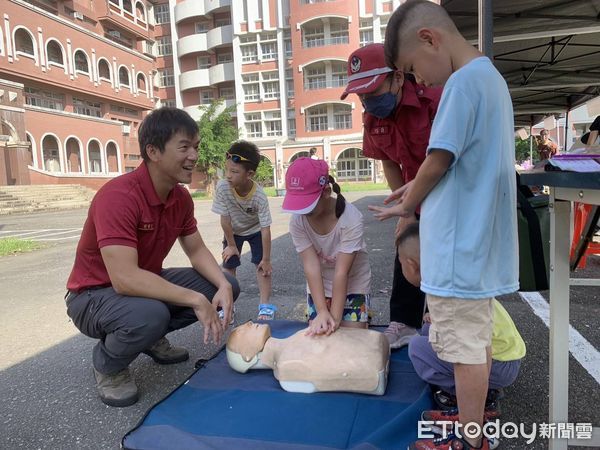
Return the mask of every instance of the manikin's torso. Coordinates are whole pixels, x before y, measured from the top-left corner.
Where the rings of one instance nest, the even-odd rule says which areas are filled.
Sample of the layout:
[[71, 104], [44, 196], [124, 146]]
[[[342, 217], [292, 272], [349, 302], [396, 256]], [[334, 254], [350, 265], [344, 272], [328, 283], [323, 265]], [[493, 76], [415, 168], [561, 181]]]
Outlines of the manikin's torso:
[[342, 328], [328, 336], [305, 336], [306, 330], [302, 330], [285, 339], [269, 339], [259, 356], [261, 365], [272, 368], [275, 376], [285, 390], [296, 392], [336, 391], [359, 392], [380, 395], [384, 393], [386, 385], [389, 359], [389, 345], [383, 334], [372, 330]]

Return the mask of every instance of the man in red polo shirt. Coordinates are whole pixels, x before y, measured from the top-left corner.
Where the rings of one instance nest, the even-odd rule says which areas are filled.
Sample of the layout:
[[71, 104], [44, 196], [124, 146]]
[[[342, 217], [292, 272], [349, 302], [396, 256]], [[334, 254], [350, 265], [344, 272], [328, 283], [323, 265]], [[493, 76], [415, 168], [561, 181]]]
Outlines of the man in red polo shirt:
[[[141, 353], [146, 353], [161, 365], [186, 361], [189, 356], [187, 350], [171, 346], [164, 335], [200, 320], [204, 328], [204, 344], [211, 338], [215, 343], [219, 342], [230, 320], [233, 302], [239, 293], [237, 281], [223, 272], [200, 236], [194, 216], [194, 204], [189, 192], [178, 183], [190, 183], [196, 162], [199, 141], [197, 124], [188, 114], [175, 108], [162, 108], [149, 113], [139, 128], [139, 144], [143, 162], [136, 170], [111, 180], [99, 190], [92, 201], [77, 249], [73, 268], [67, 283], [67, 313], [82, 334], [99, 340], [93, 349], [93, 369], [101, 401], [110, 406], [129, 406], [138, 400], [137, 388], [128, 371], [129, 364]], [[163, 269], [162, 263], [177, 239], [191, 262], [191, 268]], [[220, 321], [217, 308], [222, 309], [224, 317]]]
[[[436, 112], [442, 92], [442, 88], [430, 88], [417, 84], [412, 76], [392, 69], [386, 65], [383, 44], [376, 43], [359, 48], [351, 54], [348, 60], [348, 84], [341, 98], [343, 99], [350, 94], [357, 94], [365, 110], [363, 117], [363, 154], [368, 157], [382, 161], [383, 169], [389, 186], [392, 192], [413, 179], [425, 158], [432, 122]], [[392, 348], [399, 348], [407, 344], [411, 337], [417, 334], [416, 329], [421, 327], [425, 299], [423, 293], [405, 279], [396, 253], [394, 264], [393, 286], [390, 301], [390, 325], [385, 333]], [[397, 227], [397, 233], [411, 221], [402, 218]]]

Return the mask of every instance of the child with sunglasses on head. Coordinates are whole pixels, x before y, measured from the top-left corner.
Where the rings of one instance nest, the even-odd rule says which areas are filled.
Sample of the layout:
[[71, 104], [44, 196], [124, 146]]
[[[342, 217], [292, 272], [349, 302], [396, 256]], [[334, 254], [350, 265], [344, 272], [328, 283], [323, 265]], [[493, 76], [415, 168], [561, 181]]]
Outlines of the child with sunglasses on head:
[[[370, 302], [370, 287], [371, 271], [363, 233], [363, 216], [354, 205], [346, 202], [340, 191], [340, 187], [328, 173], [328, 166], [325, 161], [304, 157], [296, 160], [288, 169], [286, 175], [286, 191], [282, 210], [293, 214], [290, 220], [290, 233], [296, 249], [300, 255], [307, 281], [307, 298], [309, 322], [309, 335], [331, 334], [340, 326], [367, 328]], [[331, 195], [333, 189], [336, 196]]]
[[252, 178], [255, 174], [260, 161], [260, 153], [258, 147], [253, 143], [241, 140], [232, 144], [226, 156], [225, 179], [218, 181], [212, 207], [212, 211], [222, 216], [220, 222], [224, 232], [223, 249], [223, 268], [232, 275], [236, 276], [236, 269], [240, 264], [240, 253], [244, 242], [248, 242], [251, 250], [251, 262], [255, 264], [261, 305], [269, 303], [271, 292], [271, 277], [272, 271], [271, 258], [271, 237], [270, 226], [272, 222], [267, 198], [261, 186], [256, 183]]

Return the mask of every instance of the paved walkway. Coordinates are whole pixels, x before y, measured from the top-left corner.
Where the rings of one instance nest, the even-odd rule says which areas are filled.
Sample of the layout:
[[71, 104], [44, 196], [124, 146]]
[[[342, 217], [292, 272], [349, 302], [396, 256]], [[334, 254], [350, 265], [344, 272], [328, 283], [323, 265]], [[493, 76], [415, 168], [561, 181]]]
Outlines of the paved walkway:
[[[77, 239], [61, 239], [76, 234], [83, 224], [87, 210], [75, 210], [0, 218], [0, 229], [4, 234], [36, 232], [41, 239], [58, 239], [46, 242], [46, 248], [25, 254], [0, 258], [1, 289], [0, 308], [0, 395], [2, 402], [0, 421], [0, 448], [81, 449], [117, 449], [122, 436], [139, 421], [147, 410], [189, 376], [197, 359], [210, 357], [217, 348], [202, 346], [200, 326], [194, 325], [171, 335], [173, 342], [190, 350], [191, 360], [172, 366], [158, 366], [143, 354], [131, 366], [140, 388], [141, 398], [137, 405], [122, 409], [106, 407], [96, 397], [91, 370], [91, 351], [94, 341], [78, 333], [65, 314], [64, 286], [72, 265]], [[522, 422], [529, 430], [532, 424], [547, 421], [548, 328], [517, 293], [500, 299], [515, 321], [529, 348], [519, 379], [508, 391], [502, 407], [504, 421]], [[287, 232], [288, 216], [280, 212], [282, 198], [272, 198], [270, 202], [274, 220], [273, 231], [274, 301], [278, 305], [280, 318], [301, 318], [304, 298], [304, 279], [300, 263]], [[366, 237], [371, 259], [376, 313], [375, 322], [382, 325], [388, 321], [387, 300], [391, 286], [392, 236], [394, 224], [390, 221], [382, 223], [375, 221], [365, 207], [369, 204], [382, 202], [384, 192], [370, 193], [349, 193], [347, 197], [364, 213], [366, 226]], [[571, 358], [570, 372], [571, 384], [570, 410], [572, 422], [590, 422], [599, 427], [600, 389], [595, 379], [575, 358]], [[573, 287], [571, 306], [571, 325], [596, 353], [600, 345], [600, 290], [596, 287]], [[255, 317], [258, 303], [258, 291], [249, 255], [243, 254], [239, 277], [244, 291], [236, 305], [236, 320], [238, 324]], [[201, 232], [208, 246], [216, 255], [220, 254], [221, 233], [216, 215], [210, 213], [210, 202], [198, 201], [195, 207]], [[539, 439], [529, 445], [522, 440], [504, 440], [502, 449], [546, 449], [547, 441]], [[166, 266], [186, 265], [186, 258], [177, 244], [166, 260]], [[600, 276], [600, 258], [595, 258], [580, 276]], [[547, 304], [547, 294], [542, 292], [541, 301]], [[70, 230], [73, 234], [51, 234]]]

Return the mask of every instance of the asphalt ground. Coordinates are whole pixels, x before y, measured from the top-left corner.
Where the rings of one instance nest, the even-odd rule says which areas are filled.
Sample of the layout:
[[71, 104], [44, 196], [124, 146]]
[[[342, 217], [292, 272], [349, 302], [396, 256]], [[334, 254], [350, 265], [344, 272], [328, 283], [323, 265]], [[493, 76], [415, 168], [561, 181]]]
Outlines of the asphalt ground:
[[[219, 347], [202, 345], [200, 324], [168, 335], [174, 344], [184, 346], [190, 350], [190, 361], [171, 366], [159, 366], [143, 354], [132, 363], [131, 369], [141, 393], [140, 402], [128, 408], [110, 408], [101, 403], [96, 394], [91, 367], [91, 350], [95, 341], [80, 334], [67, 317], [64, 304], [65, 284], [72, 265], [77, 239], [43, 240], [48, 231], [32, 234], [39, 237], [46, 247], [35, 252], [0, 258], [0, 405], [0, 449], [117, 449], [123, 435], [138, 423], [148, 409], [188, 378], [193, 371], [195, 360], [212, 356]], [[501, 401], [502, 422], [522, 423], [529, 433], [534, 425], [548, 421], [548, 328], [517, 293], [500, 299], [513, 318], [527, 345], [527, 353], [518, 379], [506, 392], [506, 398]], [[303, 319], [304, 279], [300, 262], [287, 231], [288, 216], [280, 212], [282, 198], [271, 198], [270, 202], [273, 219], [273, 301], [278, 307], [277, 318]], [[364, 213], [365, 233], [373, 272], [374, 324], [388, 323], [387, 305], [391, 283], [393, 222], [376, 222], [367, 210], [367, 204], [380, 204], [386, 192], [348, 193], [347, 197]], [[569, 421], [575, 423], [590, 423], [600, 427], [600, 391], [598, 383], [571, 355], [570, 372]], [[600, 343], [600, 287], [581, 287], [571, 288], [570, 322], [588, 343], [596, 358]], [[0, 236], [40, 230], [65, 231], [82, 228], [87, 210], [0, 216]], [[244, 253], [238, 275], [243, 291], [236, 305], [236, 324], [257, 316], [258, 294], [255, 273], [248, 254]], [[195, 205], [199, 228], [209, 248], [218, 256], [221, 248], [221, 233], [217, 216], [210, 212], [210, 201], [198, 201]], [[501, 440], [501, 449], [548, 449], [547, 439], [539, 438], [529, 445], [521, 438]], [[166, 260], [165, 267], [186, 266], [186, 259], [177, 243]], [[585, 271], [577, 272], [576, 276], [600, 278], [600, 258], [592, 257]]]

